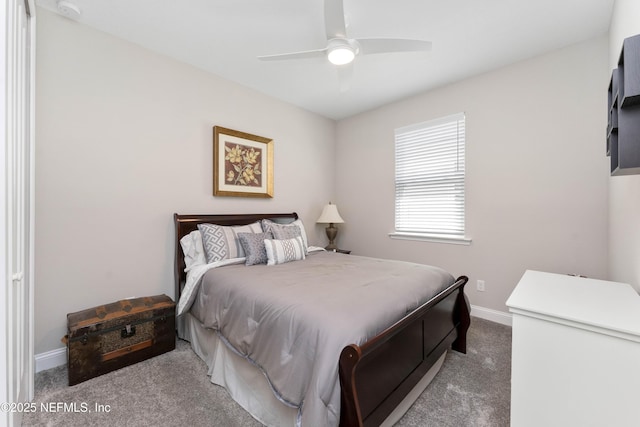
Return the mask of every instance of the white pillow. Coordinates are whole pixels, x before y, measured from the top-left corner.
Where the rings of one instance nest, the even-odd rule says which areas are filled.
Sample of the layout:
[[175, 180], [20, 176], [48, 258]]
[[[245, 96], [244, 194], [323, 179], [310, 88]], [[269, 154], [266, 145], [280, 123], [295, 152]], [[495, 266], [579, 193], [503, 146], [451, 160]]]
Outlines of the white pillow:
[[272, 265], [281, 264], [293, 261], [305, 259], [305, 253], [304, 244], [302, 238], [299, 236], [292, 239], [281, 240], [271, 239], [266, 239], [264, 240], [267, 257], [267, 265], [272, 266]]
[[304, 247], [307, 248], [308, 247], [308, 243], [306, 231], [303, 223], [301, 219], [297, 219], [290, 224], [295, 225], [296, 225], [300, 228], [301, 232], [301, 236], [303, 241]]
[[195, 230], [179, 239], [183, 251], [186, 268], [185, 271], [189, 270], [193, 266], [207, 263], [202, 240], [202, 236], [199, 230]]

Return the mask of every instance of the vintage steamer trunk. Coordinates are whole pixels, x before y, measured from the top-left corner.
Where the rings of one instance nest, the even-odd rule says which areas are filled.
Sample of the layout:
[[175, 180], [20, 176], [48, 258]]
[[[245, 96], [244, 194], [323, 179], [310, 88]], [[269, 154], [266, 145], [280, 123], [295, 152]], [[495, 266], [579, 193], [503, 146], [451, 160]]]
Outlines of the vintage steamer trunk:
[[175, 349], [175, 304], [166, 294], [148, 297], [128, 299], [74, 313], [67, 314], [68, 327], [67, 346], [68, 378], [70, 386], [92, 378]]

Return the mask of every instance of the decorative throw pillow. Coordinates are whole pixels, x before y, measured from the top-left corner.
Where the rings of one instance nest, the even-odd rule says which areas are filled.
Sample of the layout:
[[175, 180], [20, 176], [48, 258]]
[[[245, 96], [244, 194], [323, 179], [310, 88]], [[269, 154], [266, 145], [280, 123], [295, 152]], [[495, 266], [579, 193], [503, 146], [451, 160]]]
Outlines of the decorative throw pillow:
[[272, 265], [281, 264], [293, 261], [305, 259], [304, 245], [301, 237], [299, 236], [292, 239], [281, 240], [273, 239], [265, 239], [264, 242], [265, 248], [267, 255], [267, 264]]
[[305, 255], [308, 251], [308, 245], [306, 233], [302, 220], [298, 219], [288, 224], [282, 224], [266, 219], [262, 219], [262, 227], [265, 232], [271, 231], [275, 239], [288, 239], [293, 238], [299, 235], [302, 237], [305, 253]]
[[267, 239], [272, 239], [273, 237], [269, 231], [265, 233], [238, 233], [239, 240], [245, 253], [246, 260], [245, 264], [248, 266], [258, 264], [266, 264], [268, 260], [264, 240]]
[[245, 253], [238, 239], [237, 234], [242, 232], [253, 233], [258, 233], [263, 232], [259, 221], [251, 224], [240, 226], [222, 226], [214, 224], [199, 224], [198, 227], [202, 235], [203, 244], [206, 256], [207, 263], [228, 259], [244, 257]]

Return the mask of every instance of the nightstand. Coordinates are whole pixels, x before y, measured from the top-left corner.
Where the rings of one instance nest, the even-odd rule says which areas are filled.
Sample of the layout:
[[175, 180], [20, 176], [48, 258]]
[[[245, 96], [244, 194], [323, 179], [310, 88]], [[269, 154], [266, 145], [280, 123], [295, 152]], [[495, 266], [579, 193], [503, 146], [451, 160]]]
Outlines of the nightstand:
[[351, 250], [337, 249], [335, 250], [334, 251], [334, 252], [344, 254], [350, 254], [351, 252]]

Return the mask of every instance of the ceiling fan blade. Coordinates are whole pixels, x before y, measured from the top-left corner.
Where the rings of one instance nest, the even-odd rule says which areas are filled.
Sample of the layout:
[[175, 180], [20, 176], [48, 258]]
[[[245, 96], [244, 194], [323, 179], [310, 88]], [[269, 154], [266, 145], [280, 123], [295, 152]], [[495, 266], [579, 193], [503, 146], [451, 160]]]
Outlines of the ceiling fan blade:
[[324, 5], [325, 21], [325, 25], [327, 40], [330, 40], [336, 38], [346, 38], [346, 27], [344, 15], [343, 0], [325, 0]]
[[371, 38], [365, 38], [361, 39], [357, 39], [362, 54], [390, 53], [395, 52], [423, 52], [430, 51], [432, 47], [432, 43], [428, 41], [408, 39]]
[[258, 55], [258, 59], [263, 61], [286, 60], [297, 59], [314, 58], [321, 57], [326, 55], [327, 48], [320, 49], [288, 53], [259, 56]]
[[354, 63], [352, 62], [347, 64], [336, 66], [337, 72], [338, 73], [339, 89], [341, 93], [347, 92], [351, 88], [351, 84], [353, 79], [354, 71]]

